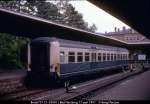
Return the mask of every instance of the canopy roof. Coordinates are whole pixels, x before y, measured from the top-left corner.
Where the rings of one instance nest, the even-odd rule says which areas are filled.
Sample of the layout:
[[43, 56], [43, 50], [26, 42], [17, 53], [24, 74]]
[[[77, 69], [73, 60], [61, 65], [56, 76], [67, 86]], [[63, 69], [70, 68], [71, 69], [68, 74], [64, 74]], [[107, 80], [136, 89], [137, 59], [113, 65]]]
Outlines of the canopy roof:
[[24, 14], [19, 13], [12, 11], [0, 8], [0, 24], [1, 22], [0, 28], [0, 32], [13, 34], [14, 35], [27, 37], [31, 38], [42, 37], [55, 37], [65, 39], [78, 41], [85, 42], [93, 43], [98, 44], [102, 44], [116, 46], [124, 47], [128, 48], [131, 46], [135, 45], [137, 46], [142, 44], [142, 46], [149, 44], [150, 44], [150, 43], [142, 43], [134, 44], [130, 45], [130, 44], [120, 40], [102, 35], [86, 31], [68, 26], [60, 24], [55, 23], [51, 21], [41, 18]]

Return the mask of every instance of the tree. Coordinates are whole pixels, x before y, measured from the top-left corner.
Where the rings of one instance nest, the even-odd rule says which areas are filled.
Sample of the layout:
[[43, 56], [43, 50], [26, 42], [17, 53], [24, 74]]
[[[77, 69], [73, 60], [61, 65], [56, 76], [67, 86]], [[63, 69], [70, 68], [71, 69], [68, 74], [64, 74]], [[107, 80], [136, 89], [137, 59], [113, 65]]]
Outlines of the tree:
[[20, 4], [21, 0], [10, 0], [12, 1], [7, 0], [9, 1], [5, 0], [7, 1], [1, 0], [0, 1], [0, 6], [7, 9], [16, 10], [16, 11], [20, 10]]
[[[83, 29], [89, 31], [95, 32], [97, 28], [94, 24], [92, 26], [88, 27], [88, 23], [83, 20], [83, 16], [77, 11], [75, 9], [69, 2], [69, 0], [62, 1], [64, 0], [57, 1], [57, 4], [55, 4], [48, 2], [45, 0], [40, 1], [38, 0], [16, 0], [6, 1], [0, 0], [0, 7], [1, 7], [17, 11], [29, 14], [30, 15], [35, 15], [40, 17], [43, 18], [54, 21], [55, 22], [67, 25], [78, 28]], [[26, 44], [29, 39], [13, 36], [9, 34], [4, 34], [0, 33], [0, 68], [5, 69], [11, 69], [20, 68], [21, 66], [19, 58], [20, 51], [21, 47], [22, 47]]]
[[88, 30], [88, 23], [83, 20], [83, 18], [82, 14], [78, 13], [78, 11], [76, 11], [74, 7], [73, 8], [72, 4], [69, 3], [69, 0], [61, 1], [62, 0], [58, 1], [57, 2], [57, 6], [58, 10], [61, 15], [61, 21], [58, 22], [60, 23], [61, 22], [62, 23], [69, 26], [75, 27], [81, 29]]
[[95, 32], [97, 29], [96, 25], [94, 24], [91, 26], [90, 26], [88, 31], [93, 32]]
[[38, 3], [37, 8], [37, 14], [36, 15], [43, 18], [54, 21], [57, 21], [58, 17], [60, 16], [58, 12], [58, 7], [57, 9], [56, 5], [53, 4], [48, 2], [42, 1]]
[[25, 38], [22, 38], [14, 36], [8, 34], [0, 33], [0, 69], [13, 69], [22, 68], [21, 62], [20, 62], [19, 58], [20, 48], [24, 46], [29, 40]]
[[[38, 5], [40, 1], [38, 0], [24, 0], [23, 7], [21, 11], [28, 14], [35, 15], [37, 11], [37, 5]], [[46, 0], [41, 0], [44, 1]]]
[[95, 31], [97, 28], [94, 23], [93, 25], [89, 27], [87, 22], [84, 21], [83, 18], [82, 14], [75, 10], [75, 8], [68, 2], [71, 0], [56, 0], [56, 4], [50, 3], [52, 2], [48, 2], [45, 0], [40, 1], [38, 0], [14, 0], [10, 1], [0, 1], [0, 6], [9, 8], [10, 9], [18, 11], [32, 15], [35, 15], [40, 17], [46, 19], [62, 24], [63, 24], [74, 27], [88, 31], [95, 32]]
[[88, 31], [95, 32], [97, 29], [96, 25], [94, 23], [92, 26], [88, 27], [88, 22], [85, 22], [83, 18], [82, 14], [75, 10], [76, 9], [72, 6], [73, 5], [68, 2], [71, 0], [60, 0], [58, 1], [57, 2], [57, 7], [60, 14], [61, 12], [61, 21], [59, 21], [59, 23], [63, 23], [63, 24], [67, 25], [81, 29]]

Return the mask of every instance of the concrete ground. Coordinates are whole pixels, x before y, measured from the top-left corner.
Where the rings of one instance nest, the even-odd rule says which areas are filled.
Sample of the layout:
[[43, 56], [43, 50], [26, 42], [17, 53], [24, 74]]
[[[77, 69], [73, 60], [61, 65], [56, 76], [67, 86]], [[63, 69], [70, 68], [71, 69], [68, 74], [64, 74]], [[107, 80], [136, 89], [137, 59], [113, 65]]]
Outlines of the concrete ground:
[[150, 100], [150, 70], [149, 70], [145, 72], [136, 76], [129, 78], [121, 82], [110, 88], [106, 90], [101, 92], [102, 91], [97, 92], [99, 93], [97, 94], [93, 97], [88, 100]]
[[23, 69], [25, 70], [21, 69], [23, 70], [15, 70], [13, 71], [0, 73], [0, 80], [13, 78], [25, 76], [26, 75], [26, 71], [28, 70]]

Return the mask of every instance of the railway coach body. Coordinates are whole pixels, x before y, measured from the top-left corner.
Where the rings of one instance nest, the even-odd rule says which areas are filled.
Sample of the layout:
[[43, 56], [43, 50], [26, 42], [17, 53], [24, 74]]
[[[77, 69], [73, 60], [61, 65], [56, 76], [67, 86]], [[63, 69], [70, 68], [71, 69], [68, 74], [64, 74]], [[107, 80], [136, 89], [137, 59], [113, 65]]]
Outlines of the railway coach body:
[[107, 70], [116, 67], [123, 66], [127, 65], [128, 61], [127, 62], [129, 53], [127, 49], [116, 47], [103, 45], [99, 45], [90, 43], [79, 42], [54, 38], [45, 37], [41, 37], [41, 38], [34, 39], [30, 44], [29, 46], [28, 53], [30, 53], [28, 59], [28, 63], [30, 67], [28, 67], [28, 71], [34, 73], [38, 72], [43, 73], [50, 73], [45, 75], [55, 78], [59, 78], [61, 79], [81, 74], [87, 74], [103, 70]]

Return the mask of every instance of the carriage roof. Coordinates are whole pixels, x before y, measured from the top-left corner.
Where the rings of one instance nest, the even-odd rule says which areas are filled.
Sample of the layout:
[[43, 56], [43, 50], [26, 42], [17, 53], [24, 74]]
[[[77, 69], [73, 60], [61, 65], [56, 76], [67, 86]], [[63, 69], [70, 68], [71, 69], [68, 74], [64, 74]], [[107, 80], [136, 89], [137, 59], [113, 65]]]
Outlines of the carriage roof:
[[123, 51], [128, 52], [128, 50], [124, 48], [111, 46], [109, 45], [110, 46], [106, 45], [98, 44], [88, 43], [77, 41], [68, 40], [52, 37], [41, 37], [37, 38], [31, 41], [34, 42], [45, 42], [50, 43], [48, 42], [58, 41], [60, 43], [60, 47], [76, 48], [91, 49], [97, 49], [109, 51]]

